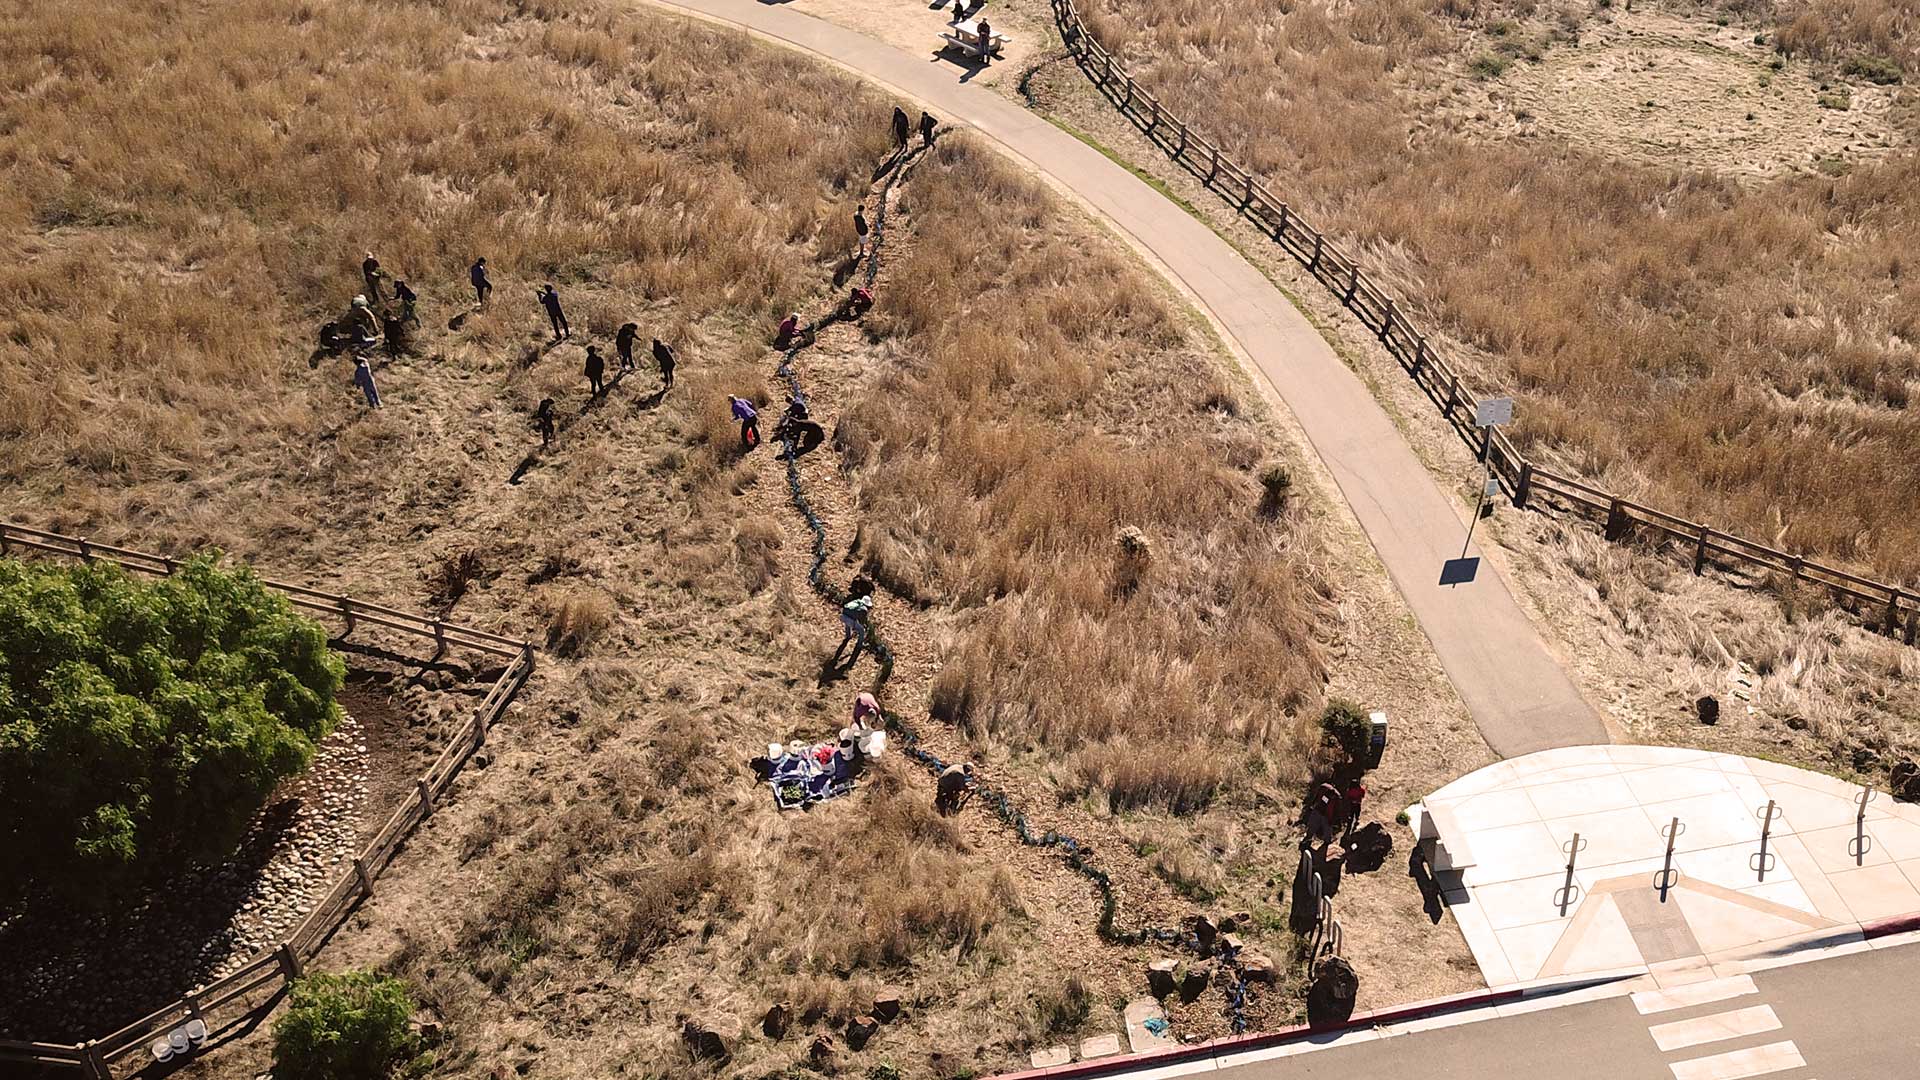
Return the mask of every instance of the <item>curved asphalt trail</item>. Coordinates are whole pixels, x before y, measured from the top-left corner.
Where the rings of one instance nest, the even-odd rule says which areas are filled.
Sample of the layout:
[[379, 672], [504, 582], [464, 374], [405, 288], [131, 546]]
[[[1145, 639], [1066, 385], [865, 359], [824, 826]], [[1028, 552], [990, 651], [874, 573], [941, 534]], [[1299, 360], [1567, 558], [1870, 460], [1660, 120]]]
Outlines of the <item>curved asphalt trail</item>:
[[1225, 241], [1121, 166], [1052, 124], [986, 88], [961, 84], [954, 67], [929, 55], [915, 56], [844, 27], [758, 0], [652, 0], [656, 4], [728, 23], [836, 62], [923, 105], [945, 121], [966, 123], [1086, 202], [1153, 255], [1208, 311], [1286, 402], [1329, 470], [1433, 646], [1446, 672], [1494, 752], [1513, 757], [1550, 747], [1608, 742], [1600, 717], [1575, 688], [1494, 568], [1483, 561], [1477, 582], [1451, 589], [1437, 584], [1442, 564], [1457, 555], [1466, 524], [1367, 389], [1277, 288]]

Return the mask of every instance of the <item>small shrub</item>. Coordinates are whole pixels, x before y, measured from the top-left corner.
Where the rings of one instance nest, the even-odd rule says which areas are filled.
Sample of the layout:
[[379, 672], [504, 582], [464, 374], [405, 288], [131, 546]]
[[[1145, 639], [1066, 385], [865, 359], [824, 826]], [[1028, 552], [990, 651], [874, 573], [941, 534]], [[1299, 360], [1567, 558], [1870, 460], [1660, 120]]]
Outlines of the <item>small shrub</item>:
[[477, 551], [467, 550], [440, 554], [424, 574], [429, 593], [429, 600], [444, 610], [448, 609], [466, 594], [472, 582], [485, 575], [485, 563]]
[[563, 656], [576, 656], [582, 654], [610, 623], [613, 615], [613, 601], [603, 593], [582, 590], [569, 592], [548, 604], [548, 648]]
[[1115, 541], [1117, 552], [1115, 575], [1115, 591], [1120, 595], [1130, 595], [1137, 589], [1140, 582], [1153, 563], [1154, 554], [1151, 542], [1141, 530], [1133, 526], [1125, 526], [1116, 533]]
[[1821, 107], [1838, 111], [1846, 111], [1850, 109], [1851, 103], [1851, 93], [1846, 87], [1837, 87], [1819, 94], [1816, 99], [1817, 104]]
[[1091, 990], [1078, 974], [1069, 974], [1052, 985], [1037, 990], [1034, 995], [1033, 1016], [1036, 1037], [1051, 1037], [1069, 1034], [1077, 1030], [1091, 1014], [1094, 1000]]
[[1277, 517], [1286, 510], [1290, 498], [1292, 482], [1290, 472], [1284, 464], [1275, 464], [1265, 468], [1260, 477], [1263, 492], [1260, 510], [1262, 516], [1270, 518]]
[[1505, 58], [1490, 52], [1481, 54], [1470, 63], [1469, 70], [1476, 77], [1486, 81], [1503, 75], [1509, 64]]
[[1327, 704], [1322, 714], [1321, 723], [1329, 744], [1338, 747], [1350, 762], [1363, 762], [1367, 760], [1371, 735], [1371, 722], [1365, 710], [1352, 702], [1336, 699]]
[[414, 1060], [420, 1049], [409, 1022], [416, 1005], [405, 982], [370, 971], [351, 971], [343, 973], [314, 973], [294, 982], [286, 1013], [274, 1024], [274, 1080], [375, 1080], [393, 1075], [404, 1067], [425, 1064]]
[[1876, 56], [1858, 56], [1848, 61], [1843, 68], [1843, 72], [1850, 76], [1861, 78], [1878, 85], [1892, 85], [1900, 82], [1903, 74], [1899, 64], [1888, 58]]

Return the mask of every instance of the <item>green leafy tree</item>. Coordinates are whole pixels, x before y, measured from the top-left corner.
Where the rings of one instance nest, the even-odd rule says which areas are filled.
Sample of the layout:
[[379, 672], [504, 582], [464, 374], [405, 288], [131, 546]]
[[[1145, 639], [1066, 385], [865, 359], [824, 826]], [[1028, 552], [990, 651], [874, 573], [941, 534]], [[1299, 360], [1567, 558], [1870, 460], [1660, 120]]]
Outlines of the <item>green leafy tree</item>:
[[418, 1064], [419, 1042], [409, 1024], [416, 1005], [405, 982], [371, 971], [351, 971], [343, 973], [316, 973], [302, 977], [293, 984], [287, 1010], [274, 1026], [274, 1080], [381, 1080], [404, 1066]]
[[339, 715], [334, 697], [344, 677], [344, 665], [327, 647], [324, 628], [296, 613], [285, 597], [267, 591], [246, 567], [227, 569], [202, 556], [165, 579], [144, 582], [105, 564], [66, 566], [0, 560], [0, 832], [14, 865], [30, 873], [0, 875], [15, 890], [39, 883], [67, 897], [102, 901], [127, 882], [181, 857], [210, 858], [229, 852], [278, 780], [303, 770]]
[[1341, 750], [1350, 763], [1363, 766], [1369, 759], [1369, 747], [1371, 736], [1371, 721], [1367, 712], [1353, 702], [1333, 698], [1325, 707], [1321, 720], [1328, 742]]

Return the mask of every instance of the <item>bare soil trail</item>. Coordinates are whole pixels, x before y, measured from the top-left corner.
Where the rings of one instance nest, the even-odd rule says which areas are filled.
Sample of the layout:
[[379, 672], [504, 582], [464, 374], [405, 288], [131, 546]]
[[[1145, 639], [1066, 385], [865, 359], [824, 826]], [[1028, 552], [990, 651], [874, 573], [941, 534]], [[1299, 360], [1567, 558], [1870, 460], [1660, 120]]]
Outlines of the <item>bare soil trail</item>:
[[1553, 649], [1519, 607], [1497, 569], [1482, 563], [1477, 581], [1457, 588], [1439, 585], [1440, 571], [1467, 528], [1462, 509], [1445, 496], [1364, 384], [1275, 286], [1224, 240], [1132, 173], [1088, 145], [994, 92], [958, 81], [949, 66], [926, 61], [863, 34], [779, 7], [739, 0], [660, 0], [668, 7], [732, 24], [836, 62], [922, 103], [940, 117], [969, 124], [1107, 219], [1207, 311], [1230, 340], [1286, 402], [1334, 478], [1423, 629], [1477, 724], [1497, 754], [1512, 756], [1550, 747], [1607, 742], [1601, 718], [1569, 679]]

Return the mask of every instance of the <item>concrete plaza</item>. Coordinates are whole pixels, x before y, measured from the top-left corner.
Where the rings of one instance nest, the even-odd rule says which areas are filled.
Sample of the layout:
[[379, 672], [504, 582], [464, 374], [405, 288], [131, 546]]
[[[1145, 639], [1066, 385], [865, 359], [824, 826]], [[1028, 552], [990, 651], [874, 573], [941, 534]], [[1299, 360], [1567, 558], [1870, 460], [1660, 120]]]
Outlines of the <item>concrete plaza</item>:
[[[1920, 807], [1898, 803], [1882, 791], [1861, 805], [1862, 788], [1817, 773], [1755, 759], [1681, 748], [1602, 745], [1554, 749], [1496, 763], [1449, 784], [1409, 810], [1416, 834], [1435, 842], [1432, 864], [1444, 895], [1490, 987], [1702, 958], [1711, 963], [1767, 956], [1856, 935], [1860, 924], [1920, 911]], [[1669, 865], [1666, 832], [1680, 822]], [[1762, 820], [1774, 808], [1762, 859]]]

